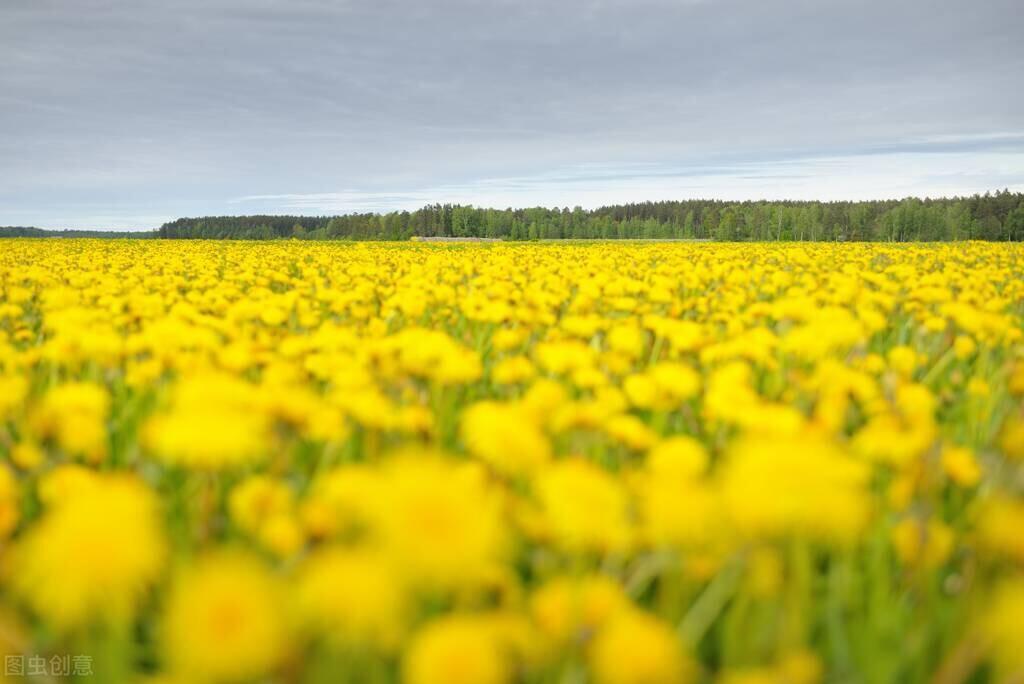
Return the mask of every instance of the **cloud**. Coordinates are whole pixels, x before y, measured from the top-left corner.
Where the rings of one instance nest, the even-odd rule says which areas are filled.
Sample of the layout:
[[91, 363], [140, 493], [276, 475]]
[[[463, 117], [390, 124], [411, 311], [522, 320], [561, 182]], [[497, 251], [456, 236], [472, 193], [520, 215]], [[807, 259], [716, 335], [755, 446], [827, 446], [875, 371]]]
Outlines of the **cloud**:
[[[399, 0], [137, 0], [8, 0], [0, 5], [0, 225], [21, 216], [48, 226], [59, 220], [139, 221], [184, 214], [296, 210], [296, 196], [325, 198], [320, 206], [384, 207], [463, 196], [524, 204], [586, 204], [599, 194], [645, 200], [661, 193], [865, 192], [897, 185], [908, 192], [969, 192], [983, 183], [1020, 184], [1021, 132], [1024, 15], [1015, 0], [947, 0], [867, 1], [625, 0], [444, 0], [428, 3]], [[842, 158], [843, 175], [822, 174], [808, 159]], [[850, 161], [860, 156], [893, 160], [891, 164]], [[929, 155], [930, 170], [905, 160]]]
[[926, 149], [915, 151], [798, 158], [688, 167], [637, 165], [565, 168], [532, 176], [481, 179], [463, 184], [433, 185], [400, 194], [352, 189], [337, 192], [280, 194], [245, 196], [231, 200], [241, 212], [274, 210], [302, 214], [321, 214], [412, 210], [437, 201], [495, 207], [556, 206], [598, 207], [616, 203], [710, 197], [736, 201], [748, 199], [787, 199], [854, 200], [900, 198], [912, 195], [939, 197], [980, 192], [1006, 187], [1024, 192], [1024, 152], [961, 153]]

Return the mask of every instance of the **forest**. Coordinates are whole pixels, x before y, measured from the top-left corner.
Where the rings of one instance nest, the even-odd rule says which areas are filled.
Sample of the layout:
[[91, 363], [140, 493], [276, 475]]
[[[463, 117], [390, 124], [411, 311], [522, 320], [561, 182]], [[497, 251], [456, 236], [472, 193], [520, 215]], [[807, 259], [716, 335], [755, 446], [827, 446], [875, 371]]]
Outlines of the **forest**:
[[156, 231], [135, 231], [129, 232], [119, 231], [87, 230], [52, 230], [35, 227], [13, 226], [0, 226], [0, 238], [27, 237], [70, 238], [122, 238], [126, 237], [139, 238], [156, 238]]
[[705, 239], [727, 241], [930, 241], [967, 240], [1024, 241], [1024, 193], [1004, 190], [967, 197], [846, 202], [796, 201], [748, 201], [694, 200], [647, 202], [607, 206], [592, 210], [563, 208], [494, 209], [455, 204], [433, 204], [414, 211], [317, 216], [264, 215], [181, 218], [165, 223], [156, 232], [55, 231], [21, 227], [0, 227], [0, 237], [126, 237], [180, 239], [228, 239], [407, 240], [414, 237], [474, 237], [512, 240], [591, 239]]
[[338, 216], [238, 216], [183, 218], [164, 224], [158, 231], [159, 238], [267, 239], [279, 238], [374, 240], [405, 240], [414, 237], [476, 237], [515, 240], [572, 239], [704, 239], [750, 241], [938, 241], [971, 239], [1001, 241], [1024, 240], [1024, 193], [1005, 191], [967, 197], [853, 202], [683, 200], [614, 205], [591, 210], [560, 208], [489, 209], [455, 204], [434, 204], [415, 211], [350, 214]]

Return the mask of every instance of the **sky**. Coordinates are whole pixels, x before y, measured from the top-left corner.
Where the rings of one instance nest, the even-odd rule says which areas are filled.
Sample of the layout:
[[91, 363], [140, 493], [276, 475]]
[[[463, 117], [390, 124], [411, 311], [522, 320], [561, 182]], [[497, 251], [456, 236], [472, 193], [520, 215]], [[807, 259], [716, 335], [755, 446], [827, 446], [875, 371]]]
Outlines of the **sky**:
[[129, 230], [151, 229], [177, 217], [266, 213], [315, 215], [417, 208], [438, 201], [484, 206], [596, 206], [633, 201], [697, 198], [744, 199], [855, 199], [962, 195], [1024, 185], [1024, 11], [1016, 0], [208, 0], [0, 0], [0, 225]]

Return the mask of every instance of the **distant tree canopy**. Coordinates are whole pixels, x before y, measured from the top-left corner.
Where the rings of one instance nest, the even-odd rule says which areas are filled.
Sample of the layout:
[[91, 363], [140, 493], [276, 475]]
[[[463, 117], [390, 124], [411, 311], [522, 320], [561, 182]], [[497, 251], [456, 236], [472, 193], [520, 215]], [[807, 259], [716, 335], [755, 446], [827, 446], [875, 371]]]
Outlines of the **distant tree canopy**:
[[82, 230], [52, 230], [33, 227], [8, 227], [0, 226], [0, 238], [21, 237], [87, 238], [153, 238], [157, 236], [156, 231], [134, 231], [130, 232], [116, 231]]
[[[434, 204], [412, 212], [346, 214], [341, 216], [237, 216], [181, 218], [163, 225], [154, 235], [163, 238], [248, 239], [298, 238], [303, 239], [406, 240], [413, 236], [501, 238], [511, 240], [558, 239], [705, 239], [755, 241], [854, 241], [1024, 240], [1024, 193], [1005, 191], [967, 197], [849, 202], [783, 201], [728, 202], [716, 200], [661, 201], [609, 206], [591, 210], [563, 208], [488, 209], [462, 205]], [[44, 231], [34, 228], [0, 228], [0, 236], [60, 236], [125, 237], [124, 233], [93, 231]], [[134, 233], [133, 238], [153, 235]]]
[[413, 236], [505, 238], [510, 240], [680, 238], [729, 240], [786, 241], [878, 240], [887, 241], [980, 239], [985, 240], [1024, 240], [1024, 194], [1006, 191], [961, 198], [921, 199], [851, 202], [785, 201], [728, 202], [715, 200], [662, 201], [609, 206], [591, 210], [561, 208], [490, 209], [437, 203], [412, 212], [369, 213], [313, 217], [287, 216], [243, 216], [184, 218], [162, 225], [157, 234], [164, 238], [270, 239], [275, 238], [375, 240], [405, 240]]

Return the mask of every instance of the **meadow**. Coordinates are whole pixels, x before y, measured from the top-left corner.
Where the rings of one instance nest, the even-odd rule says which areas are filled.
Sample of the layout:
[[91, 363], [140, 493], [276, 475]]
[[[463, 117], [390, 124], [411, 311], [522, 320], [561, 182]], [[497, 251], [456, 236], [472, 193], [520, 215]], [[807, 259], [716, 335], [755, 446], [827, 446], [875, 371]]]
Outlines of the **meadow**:
[[74, 656], [83, 682], [215, 682], [630, 683], [1024, 682], [1024, 247], [1016, 243], [708, 243], [424, 244], [14, 239], [0, 245], [0, 645], [6, 665], [45, 661], [51, 682], [76, 673], [55, 670], [60, 657]]

